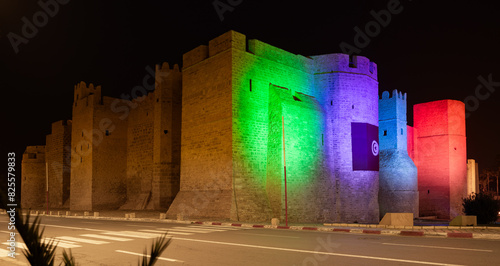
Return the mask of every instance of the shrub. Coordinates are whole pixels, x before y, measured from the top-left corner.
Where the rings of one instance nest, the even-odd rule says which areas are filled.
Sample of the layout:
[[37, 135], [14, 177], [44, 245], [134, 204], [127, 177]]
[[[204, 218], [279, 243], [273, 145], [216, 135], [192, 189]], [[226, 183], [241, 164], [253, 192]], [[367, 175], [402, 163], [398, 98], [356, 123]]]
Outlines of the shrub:
[[496, 221], [498, 213], [500, 210], [500, 206], [499, 202], [495, 200], [492, 196], [484, 193], [473, 193], [464, 199], [462, 204], [463, 208], [463, 212], [467, 215], [472, 215], [477, 216], [477, 224], [487, 224]]

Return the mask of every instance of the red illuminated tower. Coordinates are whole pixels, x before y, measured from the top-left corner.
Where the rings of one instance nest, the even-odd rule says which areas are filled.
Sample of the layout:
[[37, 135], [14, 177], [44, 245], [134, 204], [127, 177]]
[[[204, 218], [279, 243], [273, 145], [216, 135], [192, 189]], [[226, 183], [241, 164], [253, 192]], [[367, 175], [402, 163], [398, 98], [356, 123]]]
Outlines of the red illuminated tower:
[[414, 160], [418, 170], [419, 210], [421, 216], [436, 216], [443, 219], [450, 219], [462, 213], [462, 198], [466, 196], [467, 188], [467, 166], [465, 120], [465, 107], [463, 102], [452, 100], [436, 101], [414, 105], [414, 125], [417, 136], [417, 142]]

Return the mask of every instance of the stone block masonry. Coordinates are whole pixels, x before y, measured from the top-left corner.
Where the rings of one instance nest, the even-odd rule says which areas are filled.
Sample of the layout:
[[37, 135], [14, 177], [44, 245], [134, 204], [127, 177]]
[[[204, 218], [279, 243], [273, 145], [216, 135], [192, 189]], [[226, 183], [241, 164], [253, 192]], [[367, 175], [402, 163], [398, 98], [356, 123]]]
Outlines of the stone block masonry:
[[88, 87], [83, 82], [75, 86], [75, 101], [73, 105], [72, 150], [71, 193], [70, 210], [86, 210], [115, 209], [121, 206], [126, 201], [126, 160], [127, 120], [120, 119], [120, 114], [112, 111], [111, 104], [115, 99], [101, 96], [101, 86], [94, 87], [91, 83]]
[[72, 122], [71, 120], [67, 121], [62, 120], [52, 123], [52, 130], [51, 134], [46, 136], [46, 156], [45, 158], [48, 168], [49, 198], [49, 208], [69, 208], [70, 188], [71, 166], [71, 134]]
[[462, 198], [466, 197], [467, 189], [467, 167], [465, 121], [465, 103], [453, 100], [442, 100], [414, 105], [414, 126], [417, 130], [417, 154], [415, 158], [418, 167], [419, 207], [421, 216], [437, 216], [442, 219], [450, 219], [462, 214]]
[[379, 101], [379, 121], [380, 127], [379, 134], [380, 146], [379, 193], [380, 217], [384, 217], [386, 213], [412, 213], [413, 218], [419, 217], [418, 198], [418, 181], [417, 168], [409, 155], [408, 146], [408, 133], [406, 109], [407, 103], [407, 95], [394, 90], [391, 97], [387, 91], [382, 92], [382, 97]]
[[[111, 98], [102, 95], [100, 86], [86, 85], [83, 81], [74, 87], [73, 118], [69, 121], [59, 121], [52, 124], [52, 133], [46, 137], [46, 146], [31, 153], [34, 148], [30, 146], [26, 152], [30, 154], [23, 163], [27, 181], [23, 182], [24, 191], [40, 190], [45, 189], [37, 184], [45, 180], [45, 163], [48, 164], [50, 207], [67, 208], [74, 210], [129, 209], [144, 209], [167, 210], [179, 190], [180, 167], [181, 97], [182, 93], [181, 74], [177, 65], [172, 68], [166, 63], [161, 66], [157, 65], [154, 73], [155, 91], [133, 100]], [[27, 194], [25, 206], [41, 206], [45, 204], [45, 191]], [[38, 154], [38, 160], [31, 159]]]
[[[244, 221], [260, 221], [269, 220], [273, 217], [285, 219], [282, 141], [282, 115], [290, 135], [285, 137], [287, 156], [290, 221], [319, 221], [344, 220], [363, 222], [378, 221], [378, 171], [353, 172], [350, 143], [344, 145], [344, 139], [351, 136], [350, 127], [351, 122], [365, 121], [378, 126], [376, 66], [364, 57], [356, 57], [356, 66], [349, 66], [349, 56], [335, 54], [310, 58], [293, 54], [257, 40], [247, 40], [243, 34], [230, 31], [210, 41], [208, 46], [200, 46], [184, 54], [181, 171], [180, 191], [166, 215], [173, 219], [180, 213], [185, 217], [228, 219]], [[326, 122], [335, 117], [333, 109], [341, 109], [347, 119], [342, 121], [350, 128], [335, 136], [329, 132], [333, 127]], [[338, 154], [344, 154], [341, 160], [335, 161]], [[338, 149], [340, 143], [345, 151]], [[339, 168], [334, 169], [335, 162]]]
[[43, 206], [45, 202], [46, 192], [46, 174], [45, 151], [45, 146], [27, 146], [22, 158], [21, 175], [22, 173], [21, 188], [21, 207], [26, 209], [31, 208], [38, 208]]
[[[378, 98], [377, 65], [365, 57], [340, 54], [305, 56], [294, 54], [234, 31], [229, 31], [184, 54], [182, 73], [176, 64], [172, 68], [166, 63], [157, 66], [144, 80], [155, 78], [154, 91], [144, 91], [142, 96], [134, 99], [118, 99], [102, 96], [101, 87], [82, 83], [75, 85], [72, 122], [54, 122], [52, 135], [47, 136], [47, 145], [32, 153], [45, 154], [47, 159], [23, 162], [26, 172], [26, 191], [33, 189], [43, 178], [41, 165], [47, 161], [59, 163], [49, 174], [50, 184], [54, 185], [51, 205], [67, 207], [67, 183], [69, 175], [70, 190], [69, 205], [71, 210], [93, 211], [114, 209], [133, 210], [149, 209], [167, 211], [166, 218], [234, 220], [239, 221], [269, 221], [274, 218], [284, 221], [287, 212], [289, 222], [343, 222], [378, 223], [380, 213], [400, 211], [416, 213], [415, 164], [421, 173], [443, 173], [436, 180], [459, 182], [445, 189], [449, 194], [436, 193], [430, 202], [441, 202], [443, 197], [453, 199], [452, 204], [444, 205], [445, 212], [454, 213], [461, 190], [461, 163], [465, 150], [465, 134], [436, 133], [432, 127], [417, 122], [415, 128], [406, 126], [406, 97], [396, 92], [393, 97]], [[436, 164], [423, 149], [428, 140], [445, 137], [437, 142], [443, 147], [436, 147], [440, 156], [453, 146], [448, 158], [459, 166], [452, 169], [449, 164]], [[438, 106], [430, 108], [449, 121], [446, 110], [455, 110], [457, 106], [450, 103], [449, 109]], [[42, 193], [26, 197], [27, 205], [43, 204]], [[448, 130], [453, 131], [454, 124], [448, 123]], [[287, 176], [285, 189], [285, 162]], [[425, 187], [426, 178], [419, 187]]]

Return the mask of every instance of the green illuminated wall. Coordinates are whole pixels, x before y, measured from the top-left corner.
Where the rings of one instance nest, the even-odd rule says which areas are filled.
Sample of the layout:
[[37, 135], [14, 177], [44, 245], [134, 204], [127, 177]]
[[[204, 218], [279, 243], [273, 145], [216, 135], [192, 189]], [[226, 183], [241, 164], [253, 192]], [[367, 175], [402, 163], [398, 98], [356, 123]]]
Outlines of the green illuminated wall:
[[318, 94], [315, 89], [311, 71], [312, 59], [290, 53], [257, 40], [248, 40], [246, 50], [233, 49], [233, 171], [235, 186], [235, 203], [239, 211], [237, 218], [244, 220], [267, 220], [273, 217], [285, 219], [282, 129], [282, 115], [285, 121], [285, 132], [289, 221], [313, 221], [332, 217], [333, 213], [328, 206], [332, 206], [333, 198], [332, 185], [324, 173], [323, 136], [324, 115], [320, 104], [313, 96]]

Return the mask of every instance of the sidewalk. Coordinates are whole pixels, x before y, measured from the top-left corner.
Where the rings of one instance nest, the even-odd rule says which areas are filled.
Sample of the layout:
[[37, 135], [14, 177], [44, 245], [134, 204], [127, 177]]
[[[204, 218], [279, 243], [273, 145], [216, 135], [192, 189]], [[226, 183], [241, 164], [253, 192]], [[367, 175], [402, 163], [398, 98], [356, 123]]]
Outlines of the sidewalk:
[[[500, 240], [500, 226], [447, 226], [448, 221], [416, 221], [415, 224], [424, 224], [426, 225], [406, 226], [390, 226], [374, 224], [357, 224], [335, 223], [313, 224], [295, 224], [291, 223], [286, 227], [283, 222], [279, 225], [271, 225], [271, 223], [253, 222], [210, 221], [194, 219], [177, 220], [165, 219], [165, 213], [157, 211], [102, 211], [97, 213], [93, 212], [70, 212], [67, 216], [65, 210], [50, 211], [50, 215], [41, 214], [45, 211], [38, 211], [39, 215], [48, 217], [52, 216], [56, 216], [68, 218], [85, 219], [120, 220], [150, 222], [178, 223], [183, 224], [197, 224], [219, 226], [231, 226], [261, 228], [283, 230], [301, 230], [363, 234], [389, 235], [431, 237], [461, 238], [490, 239]], [[36, 211], [31, 210], [31, 214], [36, 216]]]

